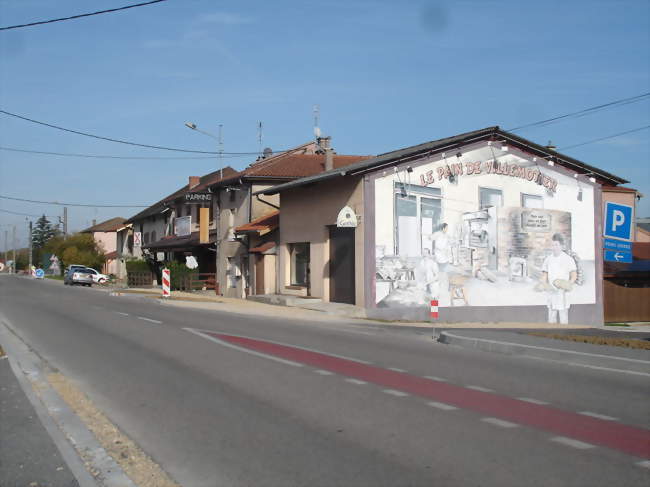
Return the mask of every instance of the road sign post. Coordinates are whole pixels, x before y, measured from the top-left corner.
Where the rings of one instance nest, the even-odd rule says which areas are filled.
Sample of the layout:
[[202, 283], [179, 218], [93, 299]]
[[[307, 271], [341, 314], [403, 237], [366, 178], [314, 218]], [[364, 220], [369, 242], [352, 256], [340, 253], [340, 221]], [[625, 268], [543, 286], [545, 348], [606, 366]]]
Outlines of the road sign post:
[[630, 263], [633, 261], [632, 250], [632, 238], [634, 207], [611, 202], [607, 202], [605, 206], [605, 217], [603, 246], [604, 250], [604, 260], [609, 262]]

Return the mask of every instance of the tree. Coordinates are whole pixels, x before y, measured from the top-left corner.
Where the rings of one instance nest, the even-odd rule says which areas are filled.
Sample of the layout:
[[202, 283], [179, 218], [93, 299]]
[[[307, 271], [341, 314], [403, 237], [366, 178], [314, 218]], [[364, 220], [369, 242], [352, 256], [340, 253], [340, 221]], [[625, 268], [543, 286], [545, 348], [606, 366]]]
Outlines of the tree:
[[43, 251], [54, 254], [60, 259], [62, 270], [71, 265], [82, 265], [100, 270], [106, 261], [105, 254], [94, 239], [91, 234], [84, 234], [80, 233], [71, 235], [64, 239], [61, 235], [52, 238], [44, 245]]
[[39, 263], [43, 247], [53, 238], [59, 233], [56, 227], [52, 225], [45, 215], [42, 215], [36, 222], [32, 231], [33, 261]]

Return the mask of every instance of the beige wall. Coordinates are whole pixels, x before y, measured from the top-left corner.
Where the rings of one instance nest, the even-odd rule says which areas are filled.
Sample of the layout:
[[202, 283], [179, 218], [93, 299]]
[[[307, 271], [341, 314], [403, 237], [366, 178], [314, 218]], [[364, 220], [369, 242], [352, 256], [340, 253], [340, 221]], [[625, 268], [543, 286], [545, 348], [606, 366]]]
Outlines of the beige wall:
[[[254, 220], [277, 210], [277, 209], [258, 200], [256, 196], [252, 196], [252, 211], [251, 220]], [[261, 199], [271, 204], [280, 207], [280, 196], [277, 194], [272, 196], [260, 195]], [[253, 187], [253, 193], [265, 190], [273, 185], [268, 184], [264, 185], [256, 184]]]
[[364, 306], [364, 237], [363, 200], [363, 182], [361, 178], [351, 178], [347, 177], [323, 182], [315, 185], [286, 191], [281, 194], [279, 267], [280, 293], [306, 295], [307, 289], [288, 289], [290, 282], [290, 266], [289, 243], [310, 242], [310, 295], [329, 302], [329, 234], [328, 225], [335, 225], [339, 211], [346, 205], [351, 207], [359, 218], [359, 224], [355, 231], [355, 305]]

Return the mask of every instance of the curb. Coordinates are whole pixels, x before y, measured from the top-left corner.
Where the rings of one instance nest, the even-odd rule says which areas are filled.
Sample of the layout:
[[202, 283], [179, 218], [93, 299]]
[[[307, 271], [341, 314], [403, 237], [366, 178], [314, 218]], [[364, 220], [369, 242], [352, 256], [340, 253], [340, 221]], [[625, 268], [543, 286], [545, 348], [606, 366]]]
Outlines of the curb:
[[603, 354], [599, 353], [565, 349], [548, 346], [543, 346], [547, 341], [540, 341], [541, 345], [528, 345], [520, 343], [465, 336], [447, 331], [440, 331], [434, 330], [433, 338], [441, 343], [506, 355], [551, 361], [573, 366], [585, 367], [650, 377], [650, 360], [644, 360]]
[[[0, 336], [14, 373], [44, 426], [81, 487], [137, 487], [99, 443], [94, 435], [49, 383], [45, 377], [46, 363], [24, 343], [5, 317], [0, 315]], [[86, 467], [97, 473], [95, 479]], [[38, 385], [38, 396], [33, 390]], [[89, 459], [82, 459], [81, 452]]]

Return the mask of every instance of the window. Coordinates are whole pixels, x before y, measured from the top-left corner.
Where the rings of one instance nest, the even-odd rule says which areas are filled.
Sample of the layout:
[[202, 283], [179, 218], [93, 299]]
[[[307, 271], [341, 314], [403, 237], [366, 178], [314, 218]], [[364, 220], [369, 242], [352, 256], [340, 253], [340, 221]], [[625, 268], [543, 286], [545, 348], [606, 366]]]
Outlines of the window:
[[151, 234], [151, 242], [155, 242], [156, 240], [156, 231], [152, 231]]
[[526, 194], [522, 193], [521, 196], [521, 206], [525, 208], [543, 208], [543, 200], [542, 196]]
[[294, 243], [290, 244], [290, 278], [291, 285], [304, 286], [309, 286], [309, 276], [310, 272], [309, 268], [310, 260], [310, 245], [308, 241], [304, 243]]
[[497, 189], [485, 188], [479, 188], [480, 196], [480, 209], [485, 209], [491, 207], [499, 207], [503, 206], [503, 198], [502, 191]]
[[441, 192], [440, 188], [435, 188], [399, 183], [395, 183], [394, 187], [395, 197], [395, 254], [402, 256], [420, 256], [423, 248], [432, 249], [432, 242], [430, 236], [438, 230], [441, 222]]
[[144, 243], [145, 245], [149, 243], [149, 232], [145, 232], [144, 235]]
[[192, 212], [192, 206], [190, 205], [186, 205], [185, 210], [185, 215], [187, 216], [191, 216]]

